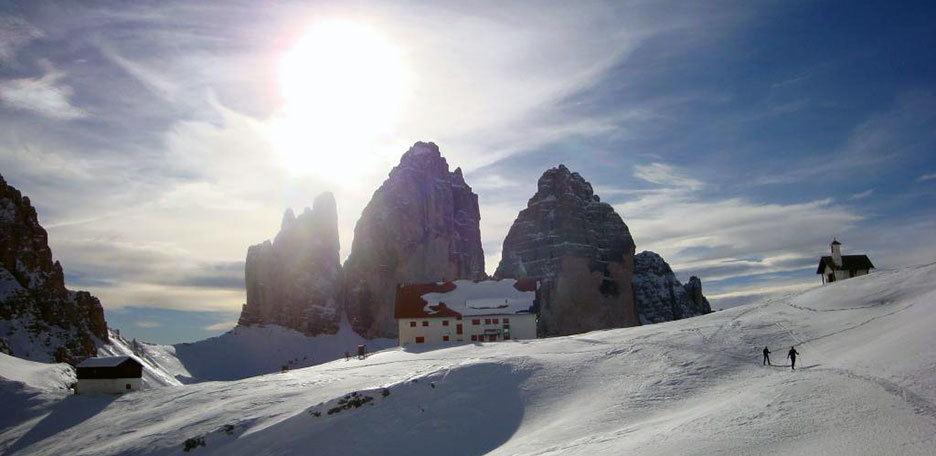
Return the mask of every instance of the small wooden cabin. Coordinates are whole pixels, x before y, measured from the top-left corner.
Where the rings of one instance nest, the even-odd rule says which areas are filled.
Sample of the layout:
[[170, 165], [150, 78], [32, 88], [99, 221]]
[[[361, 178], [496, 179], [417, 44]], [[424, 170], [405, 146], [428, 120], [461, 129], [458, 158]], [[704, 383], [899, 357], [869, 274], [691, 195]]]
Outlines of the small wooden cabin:
[[77, 365], [77, 379], [76, 394], [93, 394], [97, 393], [112, 394], [118, 394], [140, 390], [142, 386], [142, 364], [129, 356], [90, 358]]

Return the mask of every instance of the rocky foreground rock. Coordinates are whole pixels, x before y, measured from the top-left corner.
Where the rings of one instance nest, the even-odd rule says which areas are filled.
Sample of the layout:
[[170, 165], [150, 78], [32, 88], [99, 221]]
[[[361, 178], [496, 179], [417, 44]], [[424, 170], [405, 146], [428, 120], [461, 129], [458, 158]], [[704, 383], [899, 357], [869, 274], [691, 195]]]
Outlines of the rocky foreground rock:
[[280, 230], [274, 240], [251, 246], [248, 250], [245, 269], [247, 300], [239, 320], [239, 325], [255, 325], [274, 324], [297, 330], [308, 335], [335, 334], [338, 330], [341, 313], [341, 271], [336, 203], [332, 193], [323, 193], [316, 198], [312, 207], [296, 217], [291, 209], [285, 213]]
[[541, 335], [567, 335], [599, 329], [639, 325], [632, 287], [635, 245], [627, 226], [610, 205], [601, 201], [587, 181], [562, 164], [545, 172], [539, 179], [536, 192], [511, 226], [503, 245], [502, 258], [494, 275], [496, 279], [536, 276], [544, 280], [539, 316], [539, 331]]
[[392, 315], [397, 284], [484, 278], [485, 274], [479, 224], [480, 216], [477, 196], [466, 183], [459, 167], [452, 172], [435, 143], [417, 142], [403, 156], [366, 206], [357, 224], [350, 254], [344, 266], [345, 286], [345, 311], [354, 330], [365, 337], [395, 337], [398, 329]]
[[635, 256], [633, 285], [636, 304], [641, 323], [645, 324], [669, 321], [706, 314], [711, 312], [710, 304], [703, 295], [701, 281], [698, 277], [692, 276], [686, 284], [681, 284], [670, 267], [659, 254], [649, 251], [645, 251]]
[[29, 200], [0, 176], [0, 351], [22, 358], [45, 362], [54, 361], [74, 364], [96, 354], [96, 345], [108, 341], [107, 325], [99, 300], [86, 291], [72, 291], [65, 288], [62, 267], [58, 261], [53, 261], [47, 233], [39, 223], [37, 214]]

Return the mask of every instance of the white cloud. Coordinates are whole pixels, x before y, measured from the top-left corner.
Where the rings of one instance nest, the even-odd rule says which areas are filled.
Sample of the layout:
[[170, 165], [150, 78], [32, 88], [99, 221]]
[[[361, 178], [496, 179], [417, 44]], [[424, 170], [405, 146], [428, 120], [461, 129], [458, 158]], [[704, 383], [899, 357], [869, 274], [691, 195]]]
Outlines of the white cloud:
[[683, 187], [692, 190], [698, 189], [702, 187], [702, 182], [688, 177], [671, 166], [666, 164], [654, 162], [646, 165], [638, 165], [634, 167], [634, 176], [645, 181], [656, 184], [673, 187]]
[[30, 41], [45, 36], [43, 32], [30, 24], [25, 20], [19, 17], [11, 16], [0, 16], [0, 62], [11, 62], [19, 49]]
[[916, 179], [918, 182], [922, 182], [934, 179], [936, 179], [936, 173], [931, 173], [933, 174], [925, 174], [920, 176]]
[[142, 328], [155, 328], [163, 326], [162, 323], [153, 321], [135, 321], [133, 324], [134, 326]]
[[45, 74], [38, 78], [23, 78], [0, 81], [0, 102], [11, 109], [27, 110], [50, 118], [67, 120], [85, 117], [87, 113], [83, 110], [70, 104], [69, 100], [72, 95], [72, 88], [59, 82], [64, 77], [64, 73], [57, 70], [47, 61], [41, 61]]
[[872, 195], [874, 191], [874, 189], [869, 189], [862, 192], [851, 195], [851, 199], [855, 200], [864, 199]]
[[227, 330], [232, 328], [237, 325], [238, 322], [235, 320], [231, 320], [225, 321], [220, 322], [204, 327], [203, 329], [211, 331], [216, 331]]

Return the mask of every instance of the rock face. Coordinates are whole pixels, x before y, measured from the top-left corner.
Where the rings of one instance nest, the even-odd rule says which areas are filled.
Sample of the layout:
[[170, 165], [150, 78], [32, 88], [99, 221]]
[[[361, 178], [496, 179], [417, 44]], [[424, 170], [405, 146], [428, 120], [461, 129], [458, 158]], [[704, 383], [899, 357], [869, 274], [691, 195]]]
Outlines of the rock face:
[[631, 283], [633, 272], [635, 244], [625, 223], [609, 204], [601, 202], [590, 185], [577, 173], [570, 172], [563, 164], [545, 172], [538, 182], [538, 190], [518, 216], [504, 241], [502, 258], [495, 274], [495, 279], [537, 276], [544, 280], [538, 330], [541, 335], [567, 335], [599, 329], [639, 325]]
[[332, 193], [323, 193], [316, 198], [311, 210], [307, 208], [302, 214], [296, 217], [291, 209], [285, 213], [280, 231], [272, 242], [268, 241], [249, 247], [246, 261], [245, 274], [247, 301], [243, 308], [239, 321], [239, 326], [273, 324], [297, 330], [308, 335], [333, 334], [338, 331], [341, 312], [341, 272], [336, 203]]
[[67, 362], [73, 364], [96, 354], [96, 345], [108, 341], [107, 326], [99, 299], [84, 291], [71, 291], [65, 288], [63, 271], [59, 262], [53, 259], [46, 232], [39, 224], [37, 214], [29, 199], [12, 187], [0, 175], [0, 350], [18, 357], [45, 362]]
[[393, 308], [397, 285], [401, 283], [418, 283], [464, 279], [480, 279], [484, 277], [484, 261], [479, 228], [480, 216], [477, 196], [465, 182], [460, 167], [451, 172], [435, 143], [418, 142], [405, 153], [365, 208], [356, 226], [350, 255], [345, 264], [345, 309], [353, 329], [364, 337], [397, 337], [397, 327], [393, 317]]
[[645, 251], [635, 256], [633, 284], [635, 300], [641, 323], [646, 324], [675, 320], [710, 313], [711, 309], [709, 303], [702, 293], [701, 280], [693, 275], [685, 285], [680, 283], [670, 267], [661, 256], [653, 252]]

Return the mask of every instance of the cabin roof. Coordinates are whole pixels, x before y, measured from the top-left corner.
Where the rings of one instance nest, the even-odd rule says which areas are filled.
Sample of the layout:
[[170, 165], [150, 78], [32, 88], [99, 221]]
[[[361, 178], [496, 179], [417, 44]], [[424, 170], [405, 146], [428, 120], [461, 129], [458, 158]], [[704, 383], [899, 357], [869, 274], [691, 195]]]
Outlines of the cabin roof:
[[76, 366], [82, 368], [114, 367], [118, 366], [128, 360], [130, 360], [139, 365], [137, 361], [128, 356], [118, 356], [114, 357], [110, 357], [88, 358]]
[[824, 266], [828, 266], [833, 270], [870, 270], [874, 267], [867, 255], [842, 255], [842, 266], [837, 266], [830, 255], [821, 257], [816, 273], [821, 275], [824, 271]]
[[525, 278], [517, 280], [511, 279], [478, 281], [460, 280], [453, 282], [443, 282], [405, 285], [398, 287], [394, 310], [394, 318], [437, 318], [482, 315], [509, 315], [530, 313], [538, 296], [539, 280], [534, 278]]

